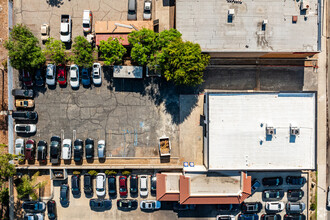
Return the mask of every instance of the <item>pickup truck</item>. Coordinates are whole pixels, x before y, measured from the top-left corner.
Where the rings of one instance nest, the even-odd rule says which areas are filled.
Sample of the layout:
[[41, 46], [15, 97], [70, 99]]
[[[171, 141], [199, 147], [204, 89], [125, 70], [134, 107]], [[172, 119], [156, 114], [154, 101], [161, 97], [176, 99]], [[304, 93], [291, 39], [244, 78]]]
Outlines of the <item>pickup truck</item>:
[[71, 16], [69, 15], [61, 15], [61, 19], [60, 36], [60, 40], [65, 43], [67, 43], [71, 42], [71, 27], [72, 23]]

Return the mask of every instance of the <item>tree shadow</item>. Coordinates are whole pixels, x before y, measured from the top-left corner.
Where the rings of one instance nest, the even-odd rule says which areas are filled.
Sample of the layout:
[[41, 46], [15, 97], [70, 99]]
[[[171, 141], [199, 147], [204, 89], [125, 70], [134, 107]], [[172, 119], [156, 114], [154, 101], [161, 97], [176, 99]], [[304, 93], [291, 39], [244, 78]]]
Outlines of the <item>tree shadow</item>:
[[60, 8], [64, 3], [63, 0], [46, 0], [46, 3], [50, 5], [52, 7], [56, 7]]

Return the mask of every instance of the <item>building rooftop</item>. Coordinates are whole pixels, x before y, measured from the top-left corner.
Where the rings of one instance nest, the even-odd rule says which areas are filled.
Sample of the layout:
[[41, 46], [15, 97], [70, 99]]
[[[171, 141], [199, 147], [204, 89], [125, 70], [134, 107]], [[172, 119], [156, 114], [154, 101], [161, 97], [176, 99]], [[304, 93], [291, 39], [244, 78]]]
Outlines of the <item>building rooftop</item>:
[[[315, 143], [316, 106], [315, 93], [210, 93], [208, 96], [208, 118], [209, 122], [208, 147], [208, 166], [209, 170], [270, 170], [293, 169], [315, 169], [315, 155], [316, 141]], [[299, 134], [291, 135], [291, 129]], [[273, 135], [267, 134], [267, 130], [274, 133]]]
[[[241, 4], [235, 3], [231, 3], [227, 0], [176, 0], [176, 27], [182, 34], [184, 40], [195, 42], [201, 45], [202, 51], [207, 52], [317, 52], [319, 32], [318, 22], [320, 18], [318, 0], [305, 0], [302, 7], [302, 0], [291, 1], [275, 0], [271, 1], [265, 0], [242, 0]], [[301, 10], [301, 7], [306, 8], [306, 10]]]

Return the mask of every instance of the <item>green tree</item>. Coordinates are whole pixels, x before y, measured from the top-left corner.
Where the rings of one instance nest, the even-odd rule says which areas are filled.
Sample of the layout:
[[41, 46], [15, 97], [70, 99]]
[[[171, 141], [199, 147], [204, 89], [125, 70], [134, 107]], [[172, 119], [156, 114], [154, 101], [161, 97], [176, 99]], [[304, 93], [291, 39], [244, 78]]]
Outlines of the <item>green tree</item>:
[[128, 176], [132, 173], [131, 172], [127, 170], [123, 170], [125, 171], [122, 171], [122, 175], [127, 176]]
[[162, 52], [158, 55], [157, 60], [160, 67], [166, 79], [174, 81], [175, 84], [180, 85], [185, 85], [194, 86], [203, 83], [203, 73], [205, 69], [208, 64], [210, 59], [209, 55], [203, 54], [199, 44], [195, 44], [191, 42], [184, 42], [181, 40], [171, 42], [166, 48], [163, 48]]
[[101, 54], [101, 58], [105, 59], [104, 65], [109, 65], [118, 64], [122, 62], [122, 59], [124, 55], [127, 51], [123, 45], [121, 44], [117, 38], [113, 39], [109, 38], [108, 39], [107, 41], [101, 41], [99, 47], [99, 51]]
[[181, 39], [182, 34], [177, 30], [172, 28], [173, 29], [168, 30], [164, 30], [158, 34], [158, 38], [156, 38], [156, 41], [158, 49], [161, 50], [163, 48], [168, 46], [169, 44], [170, 43]]
[[88, 172], [91, 176], [95, 176], [99, 173], [97, 171], [93, 170], [89, 170]]
[[16, 170], [14, 165], [9, 162], [12, 160], [13, 160], [14, 156], [10, 154], [3, 154], [1, 155], [0, 156], [0, 185], [5, 181], [7, 181], [9, 177], [11, 177], [16, 174]]
[[47, 181], [37, 182], [37, 178], [40, 174], [41, 173], [37, 172], [31, 177], [31, 179], [29, 175], [23, 175], [18, 184], [16, 185], [17, 195], [18, 198], [21, 199], [27, 196], [30, 196], [32, 200], [38, 200], [37, 191], [38, 190], [44, 187], [47, 183]]
[[9, 204], [9, 190], [6, 186], [4, 189], [3, 187], [1, 191], [0, 192], [0, 203], [6, 206], [10, 205]]
[[74, 62], [79, 66], [81, 66], [85, 68], [90, 68], [93, 64], [94, 59], [93, 58], [93, 49], [90, 43], [82, 36], [78, 36], [74, 39], [73, 50], [74, 55], [73, 58]]
[[21, 24], [15, 25], [10, 33], [9, 40], [5, 41], [4, 47], [8, 50], [8, 55], [10, 59], [11, 64], [14, 68], [19, 70], [24, 68], [25, 69], [29, 69], [41, 67], [46, 61], [45, 57], [39, 45], [39, 41], [26, 26]]
[[48, 39], [45, 45], [45, 49], [43, 51], [46, 56], [50, 56], [48, 57], [57, 65], [61, 64], [65, 64], [68, 60], [68, 56], [66, 52], [65, 44], [62, 41], [58, 40], [53, 39], [55, 38], [51, 38], [49, 39]]
[[107, 176], [114, 175], [115, 175], [118, 173], [114, 170], [106, 170], [105, 173]]

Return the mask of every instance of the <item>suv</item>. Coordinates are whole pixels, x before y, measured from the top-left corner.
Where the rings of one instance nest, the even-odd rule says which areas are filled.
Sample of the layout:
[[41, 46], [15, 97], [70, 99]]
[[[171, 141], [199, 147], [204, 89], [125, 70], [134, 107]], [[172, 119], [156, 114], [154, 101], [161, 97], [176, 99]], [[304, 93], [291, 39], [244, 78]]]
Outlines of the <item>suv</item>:
[[138, 204], [137, 200], [133, 199], [118, 199], [117, 201], [117, 205], [118, 209], [129, 211], [127, 210], [133, 210], [137, 208]]
[[62, 206], [68, 206], [69, 204], [69, 186], [66, 184], [62, 184], [60, 188], [60, 202]]
[[70, 84], [72, 88], [78, 88], [79, 86], [79, 68], [76, 64], [72, 64], [70, 67]]
[[242, 212], [245, 213], [256, 213], [260, 212], [260, 211], [262, 208], [262, 204], [259, 202], [253, 202], [249, 203], [242, 203]]
[[93, 183], [92, 176], [90, 174], [86, 173], [84, 176], [84, 192], [85, 194], [89, 194], [89, 195], [93, 194]]
[[94, 155], [94, 140], [90, 138], [89, 138], [85, 140], [86, 159], [93, 159]]
[[288, 202], [286, 205], [287, 212], [290, 213], [300, 213], [304, 211], [305, 207], [305, 203], [301, 202]]
[[306, 178], [301, 176], [288, 176], [286, 179], [287, 184], [294, 185], [304, 185], [306, 182]]
[[263, 197], [265, 200], [272, 201], [281, 200], [284, 196], [284, 191], [282, 190], [264, 190], [263, 193]]
[[89, 10], [84, 10], [83, 13], [83, 32], [86, 33], [87, 33], [91, 32], [92, 28], [91, 30], [92, 26], [92, 12]]
[[287, 197], [289, 201], [297, 201], [301, 199], [304, 195], [304, 191], [303, 191], [300, 189], [291, 189], [293, 190], [288, 190], [287, 193]]
[[150, 186], [151, 194], [154, 194], [152, 195], [156, 194], [156, 190], [157, 178], [156, 174], [155, 174], [150, 177], [151, 185], [150, 183], [151, 188]]
[[110, 197], [113, 196], [115, 196], [117, 194], [116, 187], [116, 176], [112, 175], [108, 177], [108, 192]]
[[51, 220], [55, 220], [57, 216], [56, 211], [56, 202], [53, 200], [49, 200], [47, 203], [48, 218]]
[[12, 112], [12, 118], [16, 120], [37, 120], [38, 116], [37, 112], [25, 111], [16, 111]]
[[42, 73], [42, 70], [41, 69], [37, 69], [35, 75], [35, 80], [36, 86], [40, 87], [44, 86], [44, 81]]
[[63, 140], [62, 153], [62, 159], [65, 160], [70, 160], [71, 158], [71, 146], [72, 144], [71, 139], [65, 139]]
[[147, 197], [148, 195], [148, 176], [146, 175], [142, 175], [140, 178], [140, 196], [143, 197]]
[[279, 212], [283, 210], [285, 206], [283, 202], [268, 202], [265, 204], [265, 208], [267, 212]]
[[42, 163], [45, 163], [47, 159], [47, 142], [43, 140], [41, 140], [38, 142], [37, 153], [37, 160]]
[[32, 77], [31, 76], [30, 72], [23, 70], [22, 75], [22, 77], [23, 85], [27, 87], [32, 87], [33, 85]]
[[26, 141], [25, 152], [25, 159], [31, 161], [35, 159], [35, 147], [36, 149], [35, 145], [36, 145], [34, 140], [32, 139], [30, 139]]
[[97, 196], [101, 196], [100, 197], [105, 195], [105, 191], [106, 189], [105, 190], [106, 181], [105, 183], [106, 175], [103, 173], [98, 173], [96, 177], [96, 192]]
[[78, 175], [73, 175], [71, 178], [71, 187], [73, 188], [71, 188], [73, 196], [79, 196], [80, 194], [80, 176]]
[[133, 173], [130, 177], [130, 193], [132, 194], [136, 194], [138, 191], [138, 176], [134, 174]]
[[32, 89], [14, 89], [12, 90], [12, 94], [14, 97], [27, 98], [32, 98], [34, 97], [34, 93]]
[[99, 140], [98, 143], [97, 152], [98, 150], [98, 158], [100, 159], [104, 159], [106, 157], [105, 152], [105, 141], [103, 140]]
[[267, 178], [263, 178], [262, 180], [262, 184], [265, 186], [278, 186], [283, 184], [283, 178], [281, 177], [269, 177]]
[[34, 124], [16, 124], [14, 130], [15, 128], [15, 132], [17, 133], [21, 133], [28, 134], [35, 133], [36, 131], [36, 125]]
[[91, 199], [90, 202], [90, 208], [95, 211], [101, 211], [110, 210], [112, 205], [112, 201], [110, 200], [105, 199], [103, 200], [95, 199]]
[[61, 151], [60, 149], [61, 143], [61, 138], [58, 136], [52, 136], [50, 140], [51, 141], [50, 146], [50, 162], [53, 164], [58, 164], [59, 162], [60, 155]]
[[80, 139], [76, 139], [74, 142], [74, 161], [76, 162], [80, 162], [82, 160], [83, 156], [83, 141]]
[[27, 202], [23, 202], [22, 206], [23, 210], [27, 213], [39, 213], [44, 212], [46, 208], [46, 204], [44, 202], [34, 201], [25, 201]]
[[137, 8], [137, 4], [136, 0], [128, 0], [128, 15], [127, 20], [136, 20], [137, 18], [137, 13], [136, 15]]
[[53, 64], [49, 64], [47, 65], [46, 74], [46, 84], [52, 86], [54, 86], [56, 83], [56, 75], [55, 77], [56, 71], [56, 66]]

